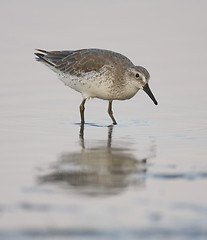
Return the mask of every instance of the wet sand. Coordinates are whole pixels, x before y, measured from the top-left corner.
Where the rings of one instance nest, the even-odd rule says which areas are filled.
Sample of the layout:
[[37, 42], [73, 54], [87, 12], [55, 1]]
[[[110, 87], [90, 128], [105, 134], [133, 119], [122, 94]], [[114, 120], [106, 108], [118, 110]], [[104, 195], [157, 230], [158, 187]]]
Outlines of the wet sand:
[[[183, 1], [132, 2], [120, 1], [119, 7], [116, 2], [98, 3], [94, 1], [87, 1], [53, 3], [36, 1], [30, 4], [25, 1], [19, 3], [1, 3], [1, 25], [3, 33], [1, 47], [0, 112], [0, 191], [0, 239], [148, 239], [207, 239], [207, 164], [206, 89], [206, 43], [207, 39], [206, 26], [206, 3], [202, 1], [191, 2]], [[110, 128], [111, 120], [107, 114], [107, 102], [96, 99], [86, 101], [86, 123], [83, 130], [80, 125], [79, 106], [82, 99], [80, 94], [63, 85], [51, 71], [35, 61], [34, 48], [40, 48], [52, 50], [97, 47], [116, 51], [128, 56], [135, 64], [145, 66], [151, 74], [150, 86], [159, 103], [156, 107], [144, 92], [140, 92], [130, 101], [115, 101], [113, 108], [118, 125]]]

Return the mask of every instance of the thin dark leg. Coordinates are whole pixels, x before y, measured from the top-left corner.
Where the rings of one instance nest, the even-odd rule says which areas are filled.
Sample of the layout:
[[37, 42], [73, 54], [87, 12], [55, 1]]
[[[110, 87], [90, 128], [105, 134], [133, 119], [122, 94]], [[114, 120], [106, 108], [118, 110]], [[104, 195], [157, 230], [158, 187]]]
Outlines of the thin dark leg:
[[86, 99], [84, 99], [80, 105], [80, 112], [81, 120], [81, 124], [84, 124], [85, 120], [84, 122], [84, 112], [85, 108], [84, 105], [86, 101]]
[[118, 124], [117, 123], [113, 115], [112, 106], [112, 100], [109, 101], [108, 109], [108, 113], [112, 120], [114, 125]]

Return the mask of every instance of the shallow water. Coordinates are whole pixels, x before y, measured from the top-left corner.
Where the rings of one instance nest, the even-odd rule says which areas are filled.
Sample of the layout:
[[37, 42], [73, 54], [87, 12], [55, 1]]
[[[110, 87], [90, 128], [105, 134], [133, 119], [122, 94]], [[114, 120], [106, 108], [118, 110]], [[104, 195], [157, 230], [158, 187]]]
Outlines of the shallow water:
[[[206, 92], [206, 31], [206, 1], [172, 1], [140, 2], [133, 1], [129, 4], [121, 0], [119, 4], [119, 11], [115, 11], [118, 3], [111, 1], [107, 4], [90, 1], [84, 1], [53, 3], [36, 1], [30, 4], [24, 1], [20, 3], [1, 2], [1, 15], [3, 19], [0, 24], [4, 33], [1, 46], [0, 113], [0, 149], [0, 239], [148, 239], [207, 239], [207, 159]], [[95, 99], [86, 102], [86, 123], [83, 130], [79, 124], [80, 118], [78, 108], [82, 96], [63, 85], [49, 69], [34, 61], [33, 50], [39, 47], [49, 49], [72, 49], [90, 47], [106, 48], [120, 52], [128, 56], [135, 63], [145, 66], [151, 73], [150, 86], [159, 103], [156, 107], [144, 92], [140, 92], [130, 101], [114, 102], [113, 109], [118, 125], [111, 127], [111, 120], [107, 114], [107, 102]]]

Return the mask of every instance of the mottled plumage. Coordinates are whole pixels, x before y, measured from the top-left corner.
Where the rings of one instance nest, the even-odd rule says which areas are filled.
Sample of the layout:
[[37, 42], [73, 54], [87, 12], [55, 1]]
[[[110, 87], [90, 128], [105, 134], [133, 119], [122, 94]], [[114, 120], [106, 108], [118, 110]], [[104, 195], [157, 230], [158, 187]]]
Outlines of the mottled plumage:
[[59, 79], [72, 88], [82, 94], [83, 100], [80, 106], [81, 122], [84, 123], [84, 105], [87, 98], [98, 98], [106, 100], [109, 100], [109, 105], [108, 112], [114, 124], [116, 124], [112, 111], [112, 100], [122, 100], [129, 99], [135, 95], [139, 89], [143, 89], [151, 98], [156, 105], [158, 104], [149, 88], [148, 83], [150, 76], [147, 70], [140, 66], [135, 66], [128, 58], [121, 54], [107, 50], [95, 49], [84, 49], [72, 51], [48, 51], [37, 49], [40, 53], [35, 53], [37, 57], [37, 60], [45, 64], [58, 74]]

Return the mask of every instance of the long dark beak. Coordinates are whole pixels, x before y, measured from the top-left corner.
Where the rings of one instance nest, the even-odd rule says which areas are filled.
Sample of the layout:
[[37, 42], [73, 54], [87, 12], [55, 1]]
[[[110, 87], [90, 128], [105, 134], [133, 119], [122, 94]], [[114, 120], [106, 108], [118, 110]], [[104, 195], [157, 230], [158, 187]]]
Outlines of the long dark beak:
[[158, 103], [155, 98], [149, 87], [148, 82], [143, 88], [143, 89], [152, 100], [156, 106], [157, 104], [158, 106]]

